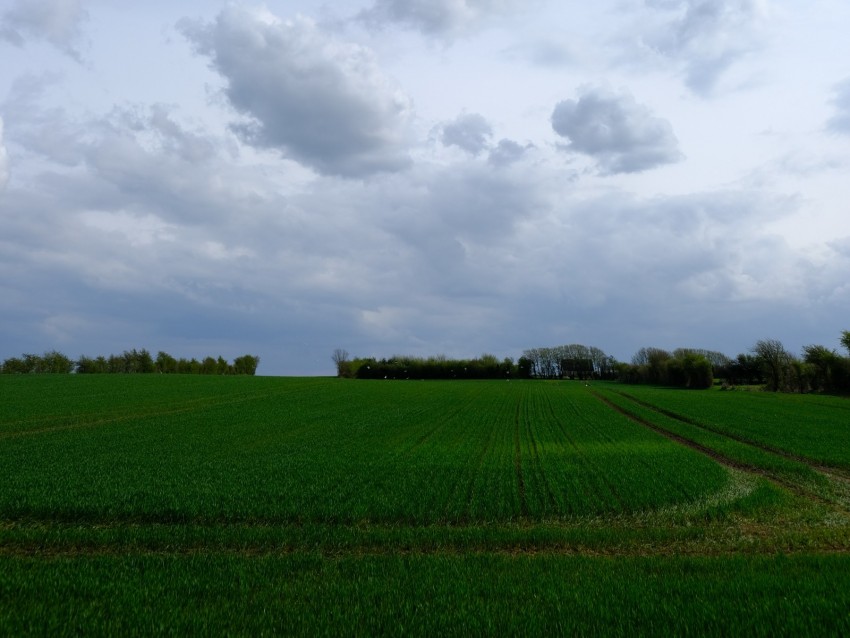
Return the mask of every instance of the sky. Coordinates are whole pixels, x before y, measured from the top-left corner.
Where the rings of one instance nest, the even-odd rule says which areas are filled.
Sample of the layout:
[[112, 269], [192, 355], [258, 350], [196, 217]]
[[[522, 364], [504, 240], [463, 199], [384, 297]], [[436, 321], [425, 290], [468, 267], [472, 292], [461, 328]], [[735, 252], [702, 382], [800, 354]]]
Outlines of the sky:
[[262, 375], [333, 375], [332, 351], [341, 347], [354, 356], [518, 357], [528, 348], [580, 343], [627, 361], [642, 347], [709, 349], [735, 357], [762, 339], [778, 339], [794, 354], [810, 343], [837, 349], [850, 318], [850, 2], [837, 0], [386, 0], [227, 2], [208, 1], [0, 0], [0, 359], [56, 349], [73, 358], [144, 348], [183, 357], [259, 355]]

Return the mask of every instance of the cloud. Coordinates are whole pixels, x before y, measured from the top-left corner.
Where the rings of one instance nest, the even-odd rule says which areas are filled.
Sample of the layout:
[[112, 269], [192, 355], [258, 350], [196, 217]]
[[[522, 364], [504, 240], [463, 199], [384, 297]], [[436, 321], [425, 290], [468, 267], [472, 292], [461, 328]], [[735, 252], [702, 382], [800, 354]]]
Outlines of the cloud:
[[850, 77], [835, 87], [835, 96], [832, 102], [835, 108], [835, 114], [827, 123], [827, 129], [833, 132], [843, 134], [850, 134]]
[[510, 139], [501, 139], [496, 147], [491, 150], [488, 161], [495, 166], [500, 167], [504, 167], [519, 161], [533, 145], [528, 145], [524, 146]]
[[0, 116], [0, 192], [4, 189], [8, 181], [9, 175], [8, 160], [8, 156], [4, 142], [4, 129], [3, 120]]
[[380, 70], [371, 51], [362, 46], [340, 42], [323, 33], [311, 20], [300, 17], [283, 22], [269, 13], [231, 7], [226, 9], [210, 24], [182, 20], [178, 26], [200, 54], [210, 57], [212, 67], [227, 81], [225, 93], [231, 105], [248, 119], [234, 124], [233, 128], [246, 143], [259, 147], [273, 148], [323, 174], [359, 177], [383, 171], [397, 171], [409, 167], [406, 134], [412, 110], [411, 103]]
[[454, 121], [443, 124], [441, 140], [445, 146], [454, 145], [473, 155], [477, 155], [488, 148], [490, 139], [493, 133], [491, 126], [482, 115], [475, 113], [459, 115]]
[[56, 106], [46, 109], [40, 108], [40, 103], [51, 88], [59, 84], [59, 77], [51, 72], [36, 76], [24, 74], [17, 77], [13, 82], [3, 106], [7, 124], [7, 139], [13, 140], [29, 153], [37, 154], [48, 160], [67, 166], [79, 165], [82, 159], [77, 141], [83, 134], [79, 123], [71, 121], [62, 107]]
[[607, 174], [639, 172], [680, 161], [683, 157], [678, 147], [678, 142], [668, 121], [654, 116], [647, 107], [639, 104], [629, 94], [616, 94], [605, 89], [587, 89], [577, 100], [565, 100], [557, 104], [551, 117], [552, 126], [556, 133], [570, 140], [567, 150], [587, 155], [595, 159], [602, 173]]
[[[183, 47], [167, 49], [175, 64], [146, 89], [140, 76], [136, 104], [108, 76], [17, 75], [4, 99], [0, 173], [13, 171], [0, 200], [0, 358], [58, 347], [72, 356], [106, 354], [138, 346], [184, 356], [260, 354], [262, 374], [332, 374], [332, 348], [344, 347], [354, 355], [431, 354], [519, 356], [524, 348], [575, 342], [592, 344], [626, 360], [640, 346], [702, 346], [736, 355], [752, 345], [766, 325], [790, 347], [839, 335], [850, 300], [848, 239], [799, 250], [800, 237], [790, 237], [808, 211], [843, 196], [837, 171], [812, 177], [834, 184], [827, 196], [798, 176], [782, 183], [772, 164], [763, 182], [748, 177], [751, 166], [766, 167], [779, 151], [754, 134], [748, 152], [730, 163], [720, 155], [707, 159], [700, 176], [676, 169], [676, 183], [653, 178], [603, 179], [587, 176], [582, 167], [606, 174], [636, 172], [678, 161], [684, 133], [693, 99], [676, 99], [678, 81], [654, 76], [631, 94], [588, 88], [551, 99], [550, 70], [537, 69], [496, 109], [510, 136], [476, 112], [455, 118], [466, 97], [427, 91], [468, 83], [469, 68], [455, 58], [498, 64], [501, 37], [528, 42], [528, 23], [434, 58], [433, 43], [342, 29], [334, 33], [364, 36], [386, 55], [404, 54], [391, 62], [425, 108], [417, 125], [446, 117], [428, 144], [408, 144], [410, 104], [378, 67], [370, 50], [343, 42], [307, 19], [283, 21], [268, 13], [232, 8], [179, 26], [199, 54], [186, 68], [209, 63], [222, 90], [219, 101], [190, 107], [209, 75], [174, 76]], [[594, 16], [547, 35], [572, 42], [570, 27], [606, 47], [608, 23]], [[667, 0], [644, 13], [676, 26], [697, 3]], [[457, 18], [430, 33], [456, 35], [503, 11], [494, 3], [475, 19]], [[608, 59], [590, 54], [576, 57], [572, 75], [603, 76]], [[694, 59], [672, 47], [661, 58], [685, 71]], [[550, 141], [569, 153], [579, 178], [566, 180], [563, 155], [545, 141], [548, 124]], [[843, 84], [824, 120], [848, 113]], [[498, 87], [503, 66], [486, 66], [483, 87]], [[240, 143], [220, 124], [223, 116], [254, 149]], [[822, 148], [803, 146], [801, 157], [823, 158]], [[555, 49], [537, 62], [567, 63]], [[748, 191], [713, 189], [717, 182], [737, 184]], [[85, 92], [100, 77], [104, 83], [94, 98]], [[690, 16], [691, 23], [710, 35], [709, 23]], [[833, 238], [844, 236], [836, 210]], [[121, 106], [103, 105], [117, 95]]]
[[739, 59], [760, 47], [762, 42], [761, 27], [769, 18], [769, 0], [645, 0], [646, 5], [664, 14], [665, 18], [660, 26], [646, 37], [646, 43], [666, 57], [682, 65], [686, 83], [694, 92], [704, 95], [711, 94], [723, 73]]
[[450, 38], [474, 29], [492, 17], [506, 14], [526, 5], [519, 0], [375, 0], [374, 6], [360, 14], [361, 20], [378, 26], [394, 22], [420, 31], [428, 35]]
[[[795, 205], [760, 193], [708, 192], [685, 196], [644, 198], [612, 188], [604, 196], [564, 182], [561, 167], [547, 160], [506, 162], [493, 170], [493, 156], [522, 157], [529, 150], [507, 139], [494, 146], [486, 163], [460, 154], [449, 164], [420, 160], [409, 170], [358, 181], [318, 175], [286, 193], [280, 182], [281, 162], [264, 156], [250, 163], [227, 152], [225, 140], [185, 124], [178, 108], [157, 105], [118, 110], [87, 123], [70, 141], [72, 153], [84, 159], [71, 169], [57, 163], [32, 175], [29, 189], [10, 184], [0, 201], [0, 269], [6, 276], [0, 284], [8, 312], [0, 313], [0, 330], [16, 348], [3, 356], [55, 347], [93, 356], [142, 346], [184, 356], [260, 354], [263, 374], [330, 374], [329, 352], [341, 345], [356, 355], [433, 354], [472, 356], [495, 349], [498, 356], [518, 356], [525, 347], [577, 342], [596, 345], [617, 356], [629, 357], [640, 345], [709, 347], [735, 354], [751, 346], [770, 317], [785, 316], [780, 337], [807, 333], [803, 317], [847, 308], [846, 253], [818, 266], [763, 230]], [[33, 123], [44, 119], [32, 108]], [[810, 312], [787, 312], [810, 305]]]
[[568, 42], [552, 39], [542, 39], [518, 51], [523, 52], [532, 64], [545, 67], [558, 67], [567, 66], [575, 64], [579, 57], [575, 47]]
[[67, 55], [78, 61], [82, 59], [79, 47], [82, 38], [81, 25], [88, 17], [81, 0], [20, 0], [0, 17], [0, 37], [17, 46], [23, 46], [28, 38], [45, 40]]

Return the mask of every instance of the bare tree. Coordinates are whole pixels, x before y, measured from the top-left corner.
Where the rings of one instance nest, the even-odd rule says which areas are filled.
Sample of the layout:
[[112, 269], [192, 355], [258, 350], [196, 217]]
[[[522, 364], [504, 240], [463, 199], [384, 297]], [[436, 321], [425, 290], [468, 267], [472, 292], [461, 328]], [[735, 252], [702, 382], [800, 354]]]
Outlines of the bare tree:
[[348, 373], [350, 368], [349, 363], [349, 353], [344, 349], [338, 348], [334, 350], [331, 358], [337, 369], [337, 376], [342, 377], [349, 376]]

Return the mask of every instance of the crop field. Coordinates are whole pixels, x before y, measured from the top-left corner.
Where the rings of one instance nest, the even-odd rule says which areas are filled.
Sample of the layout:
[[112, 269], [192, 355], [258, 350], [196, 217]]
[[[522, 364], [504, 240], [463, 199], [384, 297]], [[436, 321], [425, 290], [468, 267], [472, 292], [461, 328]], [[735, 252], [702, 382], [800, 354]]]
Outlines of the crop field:
[[850, 630], [850, 400], [827, 397], [665, 390], [605, 383], [488, 381], [438, 382], [150, 375], [0, 376], [0, 634], [84, 634], [446, 634], [602, 633], [608, 635], [657, 635], [661, 633], [745, 633], [749, 635], [840, 635]]

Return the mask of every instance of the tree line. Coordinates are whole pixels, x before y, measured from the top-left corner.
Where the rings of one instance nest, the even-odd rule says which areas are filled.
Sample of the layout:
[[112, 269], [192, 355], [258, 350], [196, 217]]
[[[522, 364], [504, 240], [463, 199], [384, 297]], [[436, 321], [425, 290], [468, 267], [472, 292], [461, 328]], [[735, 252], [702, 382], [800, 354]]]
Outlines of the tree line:
[[372, 379], [500, 379], [519, 378], [519, 368], [509, 357], [501, 360], [490, 354], [484, 354], [477, 358], [465, 359], [449, 359], [443, 356], [423, 358], [408, 356], [395, 356], [388, 358], [361, 358], [349, 359], [348, 353], [343, 350], [336, 350], [332, 358], [337, 368], [338, 376], [347, 378]]
[[366, 379], [520, 379], [543, 378], [614, 378], [616, 360], [597, 348], [573, 344], [554, 348], [536, 348], [524, 351], [522, 356], [516, 361], [509, 357], [500, 360], [494, 355], [485, 353], [476, 358], [462, 359], [451, 359], [441, 355], [428, 357], [396, 356], [378, 359], [373, 357], [351, 359], [347, 351], [340, 349], [335, 350], [332, 356], [339, 377]]
[[617, 365], [617, 375], [619, 380], [626, 383], [662, 385], [694, 389], [705, 389], [713, 386], [715, 374], [721, 374], [729, 362], [728, 357], [718, 352], [700, 349], [678, 348], [671, 353], [663, 349], [650, 347], [640, 349], [632, 358], [631, 363], [621, 363]]
[[[620, 362], [597, 347], [574, 344], [526, 349], [515, 363], [510, 357], [500, 360], [488, 353], [472, 359], [449, 359], [444, 356], [426, 357], [395, 356], [388, 358], [350, 358], [348, 352], [342, 349], [335, 350], [332, 356], [339, 377], [370, 379], [576, 379], [580, 380], [603, 379], [636, 384], [649, 384], [696, 389], [710, 388], [719, 379], [725, 388], [740, 385], [763, 385], [767, 390], [791, 392], [821, 392], [850, 394], [850, 358], [820, 345], [804, 346], [801, 358], [789, 353], [777, 339], [764, 339], [757, 342], [749, 351], [731, 358], [720, 352], [694, 348], [680, 348], [670, 351], [661, 348], [645, 347], [638, 350], [629, 362]], [[850, 354], [850, 331], [843, 331], [840, 341]]]
[[[765, 387], [773, 391], [796, 392], [821, 392], [850, 394], [850, 357], [842, 356], [835, 351], [820, 345], [809, 345], [802, 348], [802, 356], [798, 357], [787, 351], [779, 340], [767, 339], [758, 341], [751, 351], [762, 365]], [[843, 331], [840, 342], [850, 355], [850, 331]]]
[[612, 379], [616, 377], [617, 360], [597, 347], [578, 344], [570, 344], [552, 347], [541, 347], [524, 350], [518, 364], [524, 378], [561, 379], [565, 378], [582, 380], [591, 379]]
[[255, 375], [260, 360], [259, 356], [245, 355], [235, 358], [231, 364], [221, 356], [216, 358], [209, 356], [200, 360], [194, 359], [176, 358], [161, 350], [155, 358], [145, 349], [138, 350], [134, 349], [118, 354], [94, 357], [80, 356], [76, 361], [57, 351], [48, 351], [42, 355], [24, 354], [20, 357], [13, 357], [5, 360], [0, 367], [0, 373], [7, 374], [75, 373], [80, 374], [124, 374], [139, 373], [227, 375]]

